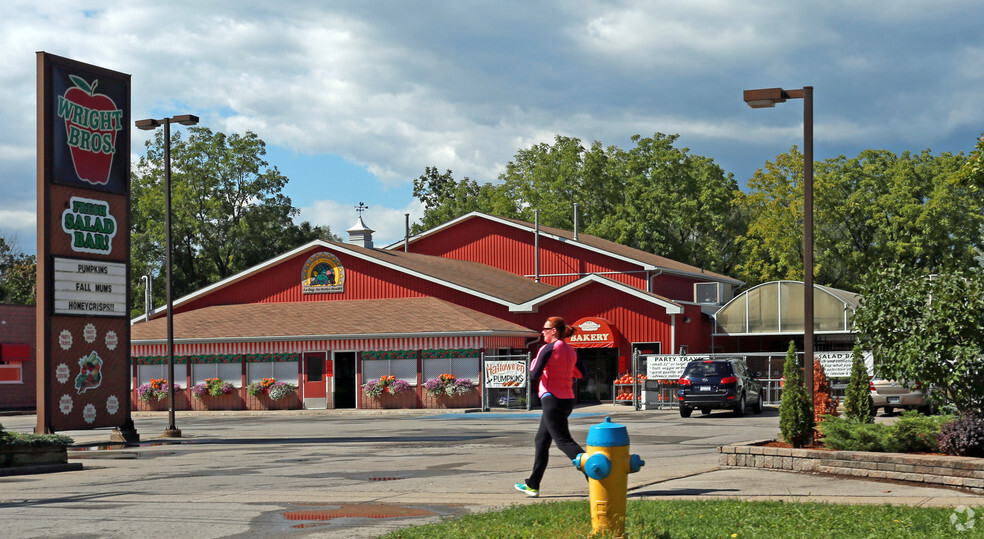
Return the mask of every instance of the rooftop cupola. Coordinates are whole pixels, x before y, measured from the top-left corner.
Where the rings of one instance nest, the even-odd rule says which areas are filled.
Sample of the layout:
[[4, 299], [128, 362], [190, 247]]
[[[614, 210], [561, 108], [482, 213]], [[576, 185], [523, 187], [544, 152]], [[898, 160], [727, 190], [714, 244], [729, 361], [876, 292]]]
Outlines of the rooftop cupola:
[[367, 227], [363, 221], [361, 213], [369, 208], [361, 202], [356, 208], [359, 215], [357, 221], [352, 227], [347, 230], [349, 236], [348, 243], [358, 245], [365, 248], [373, 249], [372, 233], [375, 231]]

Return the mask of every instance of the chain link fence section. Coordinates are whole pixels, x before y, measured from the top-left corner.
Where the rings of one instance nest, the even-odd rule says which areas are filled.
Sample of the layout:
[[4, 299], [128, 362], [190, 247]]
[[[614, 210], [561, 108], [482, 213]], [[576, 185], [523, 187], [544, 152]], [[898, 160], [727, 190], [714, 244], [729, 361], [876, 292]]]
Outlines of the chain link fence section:
[[531, 410], [532, 406], [531, 391], [529, 380], [529, 371], [532, 355], [528, 352], [524, 354], [502, 355], [481, 355], [482, 379], [483, 388], [482, 395], [482, 411], [489, 411], [496, 409]]

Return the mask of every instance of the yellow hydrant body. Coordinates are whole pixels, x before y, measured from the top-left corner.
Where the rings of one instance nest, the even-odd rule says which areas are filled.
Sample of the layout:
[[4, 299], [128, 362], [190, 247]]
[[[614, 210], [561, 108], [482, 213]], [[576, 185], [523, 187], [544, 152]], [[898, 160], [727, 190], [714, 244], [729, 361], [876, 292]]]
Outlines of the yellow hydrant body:
[[585, 472], [589, 479], [589, 494], [593, 533], [603, 532], [618, 537], [624, 535], [627, 497], [627, 474], [638, 472], [645, 462], [637, 455], [630, 455], [628, 434], [625, 426], [611, 422], [608, 416], [604, 422], [591, 427], [586, 441], [587, 452], [579, 455], [573, 461], [574, 466]]

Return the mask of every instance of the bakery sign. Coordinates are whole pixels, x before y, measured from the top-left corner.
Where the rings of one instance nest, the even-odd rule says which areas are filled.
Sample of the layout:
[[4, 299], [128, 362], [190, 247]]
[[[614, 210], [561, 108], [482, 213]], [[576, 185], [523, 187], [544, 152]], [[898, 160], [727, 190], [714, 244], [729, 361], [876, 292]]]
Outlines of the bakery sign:
[[587, 317], [579, 320], [571, 325], [579, 329], [573, 335], [565, 340], [567, 343], [576, 348], [613, 348], [618, 346], [619, 335], [617, 331], [608, 321], [603, 318], [597, 317]]

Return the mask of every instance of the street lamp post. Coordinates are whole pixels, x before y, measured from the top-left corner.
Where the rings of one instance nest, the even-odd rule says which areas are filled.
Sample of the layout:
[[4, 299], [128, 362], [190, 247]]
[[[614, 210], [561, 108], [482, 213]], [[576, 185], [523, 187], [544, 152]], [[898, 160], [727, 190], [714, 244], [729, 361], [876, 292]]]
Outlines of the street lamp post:
[[159, 119], [149, 119], [139, 120], [135, 122], [136, 127], [143, 130], [153, 130], [162, 125], [164, 129], [165, 211], [165, 233], [166, 253], [165, 260], [166, 282], [166, 297], [168, 378], [169, 412], [169, 423], [163, 434], [164, 437], [181, 437], [181, 431], [175, 426], [175, 392], [173, 317], [172, 279], [171, 196], [170, 129], [170, 123], [176, 123], [188, 126], [197, 124], [199, 120], [197, 116], [187, 114]]
[[803, 99], [804, 107], [803, 117], [804, 121], [804, 245], [804, 378], [806, 388], [812, 402], [814, 394], [813, 387], [814, 345], [814, 328], [813, 257], [814, 253], [813, 218], [813, 86], [805, 86], [801, 89], [787, 90], [776, 88], [744, 90], [744, 100], [751, 108], [770, 108], [789, 99]]

